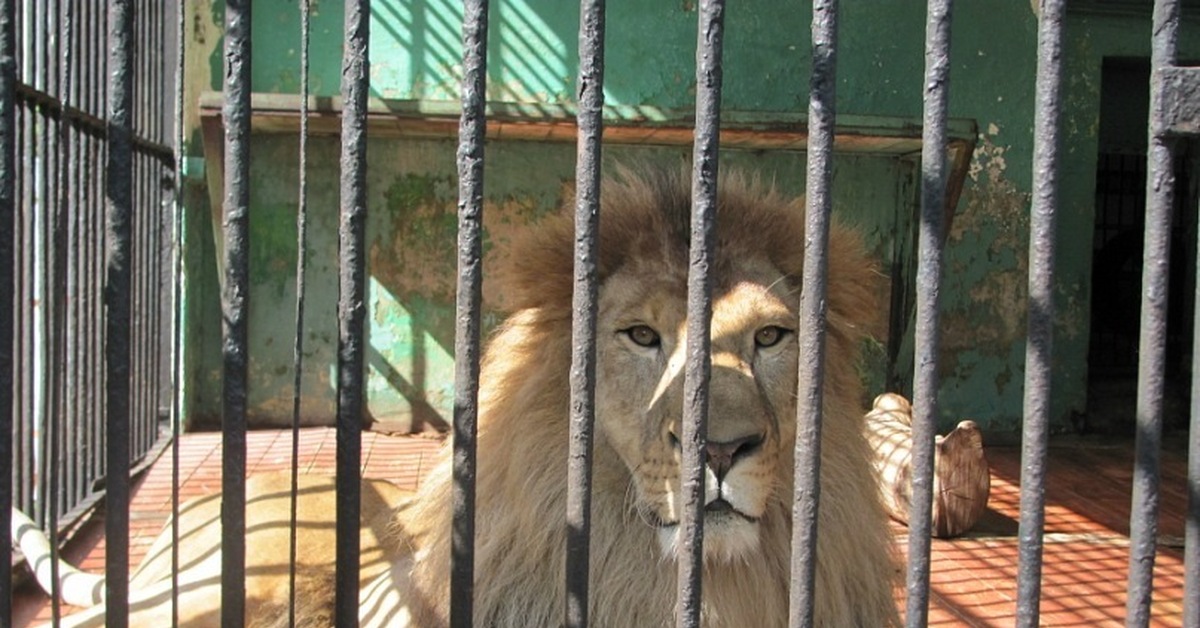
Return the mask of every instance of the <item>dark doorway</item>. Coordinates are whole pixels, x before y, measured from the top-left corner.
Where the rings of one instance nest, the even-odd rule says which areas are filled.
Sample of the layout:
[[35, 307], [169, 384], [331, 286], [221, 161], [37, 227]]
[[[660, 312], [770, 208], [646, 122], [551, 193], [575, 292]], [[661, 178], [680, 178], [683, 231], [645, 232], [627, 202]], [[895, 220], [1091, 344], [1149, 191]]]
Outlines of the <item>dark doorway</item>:
[[[1147, 59], [1108, 59], [1103, 65], [1096, 186], [1093, 246], [1091, 329], [1089, 356], [1089, 406], [1083, 430], [1127, 435], [1132, 433], [1135, 414], [1141, 292], [1143, 237], [1145, 218], [1147, 126], [1150, 70]], [[1168, 303], [1168, 332], [1165, 399], [1165, 422], [1168, 429], [1187, 426], [1190, 384], [1196, 253], [1196, 198], [1190, 147], [1185, 147], [1176, 163], [1176, 202], [1173, 216]]]

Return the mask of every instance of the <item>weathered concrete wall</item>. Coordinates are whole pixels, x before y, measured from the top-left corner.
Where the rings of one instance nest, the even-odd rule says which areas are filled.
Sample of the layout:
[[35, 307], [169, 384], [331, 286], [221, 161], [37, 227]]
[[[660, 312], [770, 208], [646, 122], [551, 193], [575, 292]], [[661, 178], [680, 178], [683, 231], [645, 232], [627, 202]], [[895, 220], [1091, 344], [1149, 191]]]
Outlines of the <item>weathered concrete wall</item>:
[[[950, 115], [976, 121], [981, 134], [947, 243], [943, 296], [942, 415], [945, 424], [970, 416], [990, 431], [1015, 430], [1020, 422], [1022, 393], [1036, 20], [1027, 2], [971, 2], [955, 6]], [[371, 412], [434, 421], [447, 415], [452, 321], [448, 308], [452, 263], [454, 173], [452, 141], [372, 141], [371, 146]], [[1059, 256], [1054, 416], [1056, 429], [1069, 430], [1071, 414], [1085, 410], [1092, 223], [1101, 65], [1104, 57], [1149, 55], [1149, 18], [1074, 14], [1068, 19]], [[256, 415], [275, 418], [290, 407], [296, 141], [262, 136], [253, 146], [252, 408]], [[843, 2], [837, 107], [842, 114], [920, 117], [924, 14], [921, 3]], [[689, 107], [694, 96], [695, 5], [691, 0], [644, 0], [610, 5], [606, 91], [610, 104], [652, 107]], [[772, 0], [744, 0], [728, 7], [724, 107], [731, 111], [802, 111], [807, 108], [808, 6], [783, 7]], [[490, 96], [493, 100], [562, 103], [572, 100], [578, 8], [560, 0], [495, 0], [490, 38]], [[387, 98], [443, 100], [457, 95], [460, 6], [454, 0], [376, 2], [372, 28], [372, 95]], [[328, 139], [314, 142], [310, 298], [305, 408], [309, 421], [326, 421], [332, 413], [333, 305], [335, 301], [336, 145]], [[493, 142], [488, 148], [488, 250], [554, 205], [573, 172], [571, 146]], [[200, 219], [189, 222], [189, 416], [202, 423], [219, 412], [219, 327], [211, 229]], [[912, 196], [904, 165], [894, 157], [842, 157], [838, 161], [835, 191], [839, 206], [862, 218], [884, 261], [903, 243]], [[257, 2], [254, 11], [254, 90], [293, 93], [298, 85], [298, 20], [293, 3]], [[340, 78], [341, 1], [316, 1], [313, 28], [313, 88], [319, 94], [336, 95]], [[216, 36], [221, 4], [195, 4], [194, 35], [203, 39], [193, 71], [206, 69], [209, 88], [220, 89], [221, 71]], [[802, 186], [803, 155], [749, 153], [728, 158], [774, 172], [784, 187]], [[1195, 24], [1188, 22], [1182, 40], [1184, 57], [1200, 56]], [[191, 217], [203, 215], [203, 195], [196, 194]], [[610, 157], [642, 150], [613, 148]], [[682, 151], [659, 149], [673, 160]], [[901, 380], [912, 367], [901, 363]]]
[[[370, 163], [388, 165], [368, 170], [369, 208], [368, 410], [374, 419], [422, 428], [444, 427], [452, 408], [456, 199], [454, 141], [375, 140], [369, 143]], [[250, 419], [258, 425], [290, 422], [294, 326], [298, 140], [284, 135], [257, 135], [253, 151], [251, 204]], [[336, 353], [338, 144], [335, 138], [317, 138], [311, 146], [309, 242], [304, 344], [303, 423], [327, 423], [333, 415]], [[485, 199], [485, 274], [494, 270], [502, 254], [520, 254], [504, 246], [518, 230], [557, 208], [574, 174], [573, 145], [513, 142], [489, 144]], [[881, 258], [888, 255], [896, 198], [897, 159], [856, 156], [839, 160], [837, 181], [846, 181], [838, 201], [839, 215], [860, 226]], [[797, 195], [802, 192], [803, 154], [778, 152], [757, 154], [732, 152], [722, 157], [725, 167], [740, 167], [776, 177], [779, 187]], [[220, 354], [205, 351], [197, 364], [196, 399], [191, 416], [199, 424], [210, 424], [220, 415]], [[679, 149], [616, 147], [608, 151], [612, 160], [648, 159], [683, 162]], [[197, 340], [205, 348], [219, 346], [220, 320], [208, 312], [196, 322]], [[486, 329], [496, 325], [505, 299], [485, 277]], [[870, 185], [852, 184], [861, 178], [877, 182]], [[216, 289], [215, 273], [204, 283]]]

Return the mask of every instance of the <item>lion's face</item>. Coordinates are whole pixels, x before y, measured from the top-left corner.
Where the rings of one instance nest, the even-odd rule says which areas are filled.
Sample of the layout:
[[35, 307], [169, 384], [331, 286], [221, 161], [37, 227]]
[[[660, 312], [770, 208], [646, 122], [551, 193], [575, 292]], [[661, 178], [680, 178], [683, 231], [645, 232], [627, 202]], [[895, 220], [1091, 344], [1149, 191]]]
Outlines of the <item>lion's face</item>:
[[[796, 327], [798, 298], [780, 273], [763, 260], [744, 260], [717, 278], [714, 291], [712, 327], [712, 365], [707, 439], [704, 551], [707, 560], [724, 561], [748, 558], [759, 547], [759, 526], [773, 500], [779, 500], [784, 489], [779, 480], [781, 457], [793, 443], [797, 357]], [[686, 338], [686, 274], [682, 269], [664, 273], [661, 266], [654, 269], [624, 268], [607, 279], [601, 289], [598, 331], [597, 421], [603, 434], [630, 472], [632, 506], [642, 521], [658, 528], [663, 551], [669, 557], [677, 552], [678, 524], [681, 516], [680, 469]]]

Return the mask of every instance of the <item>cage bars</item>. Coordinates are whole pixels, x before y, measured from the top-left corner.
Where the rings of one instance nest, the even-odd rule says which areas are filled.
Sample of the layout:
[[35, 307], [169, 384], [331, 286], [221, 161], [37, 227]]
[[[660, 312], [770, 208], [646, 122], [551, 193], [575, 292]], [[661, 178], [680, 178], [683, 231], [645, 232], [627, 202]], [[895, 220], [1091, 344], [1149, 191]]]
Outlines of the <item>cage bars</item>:
[[[18, 268], [14, 244], [16, 237], [16, 180], [15, 157], [16, 135], [15, 94], [16, 72], [15, 49], [15, 0], [0, 0], [0, 530], [11, 528], [11, 507], [14, 503], [13, 470], [14, 430], [14, 385], [15, 287]], [[1, 569], [0, 574], [0, 617], [12, 617], [12, 569]], [[0, 564], [12, 564], [12, 544], [4, 543], [0, 550]]]
[[185, 106], [185, 79], [186, 3], [177, 1], [175, 20], [175, 71], [173, 123], [174, 131], [174, 190], [171, 238], [172, 246], [172, 283], [171, 370], [169, 379], [171, 386], [170, 426], [171, 438], [171, 521], [170, 525], [171, 543], [171, 619], [173, 628], [179, 625], [179, 602], [178, 597], [180, 561], [179, 551], [180, 531], [179, 527], [181, 474], [180, 463], [182, 428], [183, 394], [182, 390], [183, 346], [182, 318], [185, 270], [182, 242], [185, 231], [184, 210], [184, 159], [183, 123]]
[[71, 68], [70, 5], [60, 0], [47, 7], [47, 15], [53, 11], [56, 46], [54, 95], [63, 105], [53, 125], [52, 180], [48, 181], [49, 195], [44, 199], [52, 205], [45, 214], [48, 218], [47, 230], [49, 254], [46, 261], [48, 290], [44, 302], [48, 308], [50, 328], [46, 338], [46, 354], [56, 370], [66, 366], [63, 376], [50, 378], [47, 384], [47, 411], [45, 416], [46, 464], [49, 474], [66, 478], [60, 485], [64, 490], [55, 492], [47, 491], [47, 524], [50, 541], [51, 559], [50, 572], [54, 590], [51, 602], [52, 618], [56, 623], [62, 615], [57, 588], [59, 577], [59, 521], [62, 510], [74, 490], [73, 458], [66, 442], [70, 435], [70, 422], [66, 419], [68, 411], [71, 370], [69, 334], [74, 335], [68, 324], [67, 310], [74, 308], [68, 297], [69, 250], [67, 173], [71, 157], [70, 148], [69, 117]]
[[246, 417], [248, 364], [249, 252], [249, 209], [251, 70], [251, 0], [228, 0], [225, 12], [225, 99], [223, 111], [225, 142], [223, 227], [224, 231], [224, 284], [222, 294], [223, 328], [223, 383], [222, 496], [221, 523], [223, 528], [221, 619], [223, 628], [235, 628], [243, 624], [245, 608], [245, 521]]
[[1173, 165], [1173, 140], [1168, 137], [1161, 110], [1163, 91], [1154, 85], [1156, 73], [1176, 64], [1180, 10], [1178, 0], [1156, 0], [1153, 11], [1149, 135], [1148, 140], [1146, 206], [1137, 388], [1135, 456], [1132, 484], [1129, 567], [1125, 624], [1129, 626], [1146, 626], [1149, 622], [1157, 539], [1163, 403], [1165, 373], [1170, 235], [1175, 189], [1175, 173]]
[[1060, 94], [1062, 81], [1062, 37], [1065, 3], [1061, 0], [1043, 0], [1039, 11], [1038, 58], [1035, 113], [1033, 178], [1034, 192], [1030, 226], [1028, 335], [1026, 351], [1025, 391], [1022, 447], [1017, 615], [1018, 626], [1032, 627], [1038, 624], [1042, 565], [1042, 549], [1045, 515], [1045, 465], [1049, 426], [1054, 312], [1054, 263], [1057, 201]]
[[596, 331], [598, 284], [597, 254], [598, 250], [603, 112], [605, 0], [581, 0], [579, 36], [580, 70], [577, 84], [578, 118], [575, 215], [575, 253], [570, 384], [570, 429], [567, 507], [566, 593], [565, 624], [572, 628], [582, 628], [588, 624], [588, 587], [590, 555], [592, 468], [595, 417]]
[[289, 547], [288, 625], [293, 628], [296, 624], [296, 591], [297, 521], [299, 482], [298, 464], [299, 459], [301, 398], [302, 392], [304, 317], [306, 290], [307, 223], [308, 205], [308, 127], [310, 66], [309, 62], [310, 42], [311, 8], [309, 0], [301, 0], [300, 66], [300, 94], [299, 181], [297, 215], [297, 235], [295, 331], [293, 354], [293, 399], [291, 433], [291, 477]]
[[107, 439], [105, 511], [106, 519], [106, 625], [112, 628], [123, 628], [128, 625], [130, 458], [130, 339], [132, 272], [132, 134], [133, 28], [134, 11], [131, 0], [114, 0], [109, 6], [109, 89], [106, 204], [106, 272], [104, 292], [106, 406], [105, 410]]
[[340, 194], [341, 204], [339, 235], [339, 288], [338, 311], [339, 325], [337, 407], [337, 561], [335, 618], [339, 626], [356, 625], [358, 614], [358, 576], [361, 446], [362, 423], [365, 416], [364, 357], [366, 297], [365, 267], [366, 263], [366, 117], [369, 82], [369, 62], [368, 53], [370, 0], [348, 0], [345, 6], [345, 41], [342, 71], [342, 91], [343, 103]]
[[934, 466], [934, 442], [938, 410], [938, 396], [939, 300], [944, 229], [946, 178], [946, 129], [950, 60], [951, 1], [947, 0], [929, 0], [927, 7], [923, 128], [922, 132], [920, 224], [918, 237], [917, 304], [916, 312], [912, 431], [912, 497], [909, 516], [906, 622], [910, 628], [925, 626], [928, 619], [930, 572], [932, 493]]
[[[156, 184], [151, 155], [133, 156], [131, 148], [163, 141], [160, 120], [138, 111], [135, 137], [130, 133], [129, 39], [154, 39], [162, 8], [149, 23], [130, 30], [132, 7], [119, 0], [107, 8], [112, 43], [110, 62], [116, 70], [108, 96], [110, 109], [107, 150], [90, 134], [72, 135], [66, 129], [85, 128], [99, 118], [90, 108], [105, 97], [84, 91], [74, 91], [73, 76], [106, 75], [99, 62], [75, 65], [69, 50], [87, 48], [90, 25], [75, 31], [70, 24], [90, 24], [98, 8], [75, 0], [30, 4], [22, 23], [29, 32], [44, 27], [65, 33], [66, 54], [35, 38], [29, 87], [23, 102], [16, 95], [14, 0], [0, 1], [0, 176], [21, 169], [0, 187], [0, 260], [14, 259], [0, 280], [16, 284], [6, 291], [0, 282], [0, 295], [18, 302], [36, 295], [36, 262], [18, 256], [12, 245], [51, 251], [56, 261], [48, 273], [50, 297], [88, 290], [91, 283], [98, 297], [103, 269], [106, 316], [91, 316], [86, 304], [50, 308], [48, 320], [0, 301], [0, 414], [18, 409], [31, 415], [38, 396], [33, 378], [14, 373], [14, 360], [27, 360], [32, 373], [32, 330], [50, 320], [52, 335], [62, 338], [49, 355], [64, 355], [67, 378], [48, 383], [53, 417], [100, 403], [111, 431], [105, 458], [94, 463], [109, 473], [109, 500], [118, 500], [132, 438], [137, 448], [151, 441], [154, 432], [144, 425], [129, 431], [128, 417], [155, 411], [157, 395], [147, 388], [158, 371], [158, 353], [148, 348], [161, 329], [151, 316], [130, 324], [130, 310], [145, 318], [160, 305], [149, 276], [130, 276], [130, 258], [135, 265], [157, 268], [152, 205]], [[1045, 437], [1050, 377], [1054, 208], [1062, 1], [1043, 0], [1040, 36], [1018, 621], [1022, 626], [1037, 622], [1044, 500]], [[474, 423], [477, 420], [480, 250], [487, 0], [468, 3], [464, 22], [464, 100], [460, 152], [459, 392], [456, 400], [455, 589], [451, 611], [454, 625], [472, 624]], [[929, 597], [928, 491], [932, 482], [932, 429], [936, 419], [937, 294], [945, 201], [945, 105], [948, 80], [949, 2], [930, 2], [919, 275], [916, 468], [910, 536], [909, 625], [924, 625]], [[700, 495], [685, 508], [696, 519], [680, 536], [690, 556], [681, 561], [680, 625], [697, 625], [700, 599], [704, 416], [711, 287], [706, 285], [706, 246], [711, 244], [718, 144], [721, 20], [725, 9], [718, 1], [700, 7], [693, 266], [689, 282], [689, 418], [684, 427], [688, 474], [698, 471]], [[1130, 561], [1129, 623], [1143, 626], [1148, 620], [1157, 514], [1158, 450], [1161, 439], [1162, 331], [1165, 324], [1166, 262], [1173, 170], [1170, 168], [1171, 122], [1151, 117], [1151, 166], [1142, 362], [1139, 369], [1138, 440]], [[365, 137], [356, 126], [366, 116], [366, 3], [347, 4], [347, 67], [343, 199], [348, 209], [343, 217], [342, 297], [348, 300], [339, 322], [339, 498], [351, 512], [358, 512], [358, 449], [362, 415], [361, 306], [364, 298], [361, 222], [365, 218]], [[595, 239], [599, 204], [599, 139], [602, 128], [603, 0], [585, 1], [581, 9], [576, 354], [572, 369], [574, 422], [589, 424], [594, 380]], [[817, 2], [814, 6], [814, 70], [810, 103], [809, 222], [805, 272], [801, 406], [821, 410], [821, 280], [830, 182], [825, 134], [832, 134], [836, 1]], [[243, 160], [227, 170], [227, 261], [240, 263], [246, 252], [246, 174], [248, 173], [249, 5], [230, 0], [227, 154], [239, 152]], [[816, 504], [819, 491], [819, 422], [798, 436], [792, 625], [811, 624], [811, 569], [815, 565]], [[227, 378], [241, 370], [242, 392], [227, 388], [226, 408], [243, 421], [227, 438], [225, 488], [237, 511], [244, 500], [244, 394], [246, 277], [227, 262], [226, 303], [242, 327], [226, 329]], [[587, 625], [587, 453], [593, 432], [580, 428], [573, 439], [568, 625]], [[85, 154], [106, 155], [108, 164], [106, 266], [89, 265], [88, 243], [78, 240], [99, 215], [64, 216], [65, 198], [100, 194], [100, 186], [75, 173]], [[1158, 2], [1155, 10], [1155, 80], [1173, 66], [1178, 3]], [[1188, 522], [1186, 621], [1196, 623], [1196, 499]], [[71, 340], [74, 327], [106, 328], [104, 362], [87, 363], [83, 350]], [[124, 625], [121, 583], [127, 581], [127, 560], [109, 573], [110, 625]], [[357, 617], [357, 582], [343, 585], [347, 569], [339, 569], [339, 623]], [[114, 507], [108, 508], [109, 560], [127, 550], [127, 512], [114, 535]], [[46, 222], [32, 211], [17, 212], [16, 200], [57, 198], [55, 221]], [[68, 382], [101, 382], [106, 372], [109, 391], [97, 397], [76, 397]], [[298, 216], [298, 292], [303, 293], [303, 212]], [[224, 551], [245, 554], [235, 516]], [[58, 120], [60, 134], [56, 137], [34, 133], [37, 118]], [[64, 426], [50, 447], [73, 446], [78, 435]], [[136, 108], [154, 108], [153, 90], [137, 87]], [[1200, 474], [1193, 412], [1191, 483]], [[41, 163], [15, 164], [16, 146], [26, 147]], [[73, 461], [46, 460], [46, 471], [61, 470], [71, 477]], [[339, 529], [339, 565], [355, 564]], [[114, 386], [137, 384], [137, 395], [113, 395]], [[165, 82], [152, 64], [139, 65], [155, 82]], [[20, 424], [6, 431], [4, 439], [27, 437]], [[82, 479], [67, 479], [67, 495], [82, 490]], [[0, 441], [0, 454], [12, 454], [16, 441]], [[67, 253], [63, 238], [82, 244], [80, 251]], [[124, 336], [112, 332], [124, 308]], [[302, 325], [303, 299], [297, 299], [297, 333]], [[179, 72], [182, 76], [182, 8], [180, 13]], [[226, 625], [239, 625], [226, 603]], [[227, 466], [241, 448], [241, 468]], [[45, 502], [55, 520], [60, 501]], [[295, 404], [299, 404], [299, 340]], [[174, 157], [177, 170], [183, 162], [182, 152]], [[0, 503], [15, 496], [0, 491]]]
[[680, 443], [681, 455], [680, 472], [681, 514], [678, 526], [677, 619], [680, 628], [697, 628], [700, 624], [702, 597], [703, 547], [705, 495], [705, 458], [711, 373], [712, 264], [715, 246], [721, 99], [725, 4], [723, 0], [701, 0], [698, 12], [696, 60], [696, 113], [691, 175], [691, 232], [687, 286], [686, 356]]
[[832, 206], [832, 153], [836, 114], [836, 69], [838, 4], [836, 0], [813, 2], [812, 33], [812, 69], [809, 88], [809, 129], [805, 210], [804, 272], [799, 315], [799, 353], [796, 422], [795, 461], [789, 625], [793, 628], [813, 626], [815, 603], [815, 578], [820, 487], [821, 427], [823, 419], [823, 397], [829, 222]]
[[462, 110], [456, 159], [459, 182], [458, 209], [458, 273], [456, 292], [455, 362], [455, 391], [453, 417], [453, 484], [452, 491], [453, 527], [450, 584], [450, 625], [454, 628], [470, 628], [473, 624], [476, 449], [480, 360], [480, 332], [482, 297], [482, 253], [484, 157], [484, 139], [486, 131], [486, 96], [488, 0], [465, 0], [463, 7], [463, 75], [461, 91]]

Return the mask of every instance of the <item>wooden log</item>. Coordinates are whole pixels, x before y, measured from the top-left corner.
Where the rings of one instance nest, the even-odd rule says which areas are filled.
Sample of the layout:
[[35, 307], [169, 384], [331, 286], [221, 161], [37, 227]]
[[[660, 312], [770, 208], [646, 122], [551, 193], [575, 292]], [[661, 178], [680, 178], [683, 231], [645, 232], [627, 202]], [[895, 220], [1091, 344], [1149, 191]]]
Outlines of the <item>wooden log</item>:
[[[951, 538], [967, 532], [979, 519], [986, 510], [990, 487], [990, 475], [984, 451], [981, 432], [973, 421], [963, 420], [948, 435], [935, 437], [935, 470], [933, 482], [933, 536], [940, 538]], [[911, 503], [912, 451], [911, 403], [900, 394], [886, 393], [875, 398], [873, 409], [865, 417], [866, 436], [875, 454], [874, 463], [879, 476], [883, 502], [893, 518], [907, 525]]]

